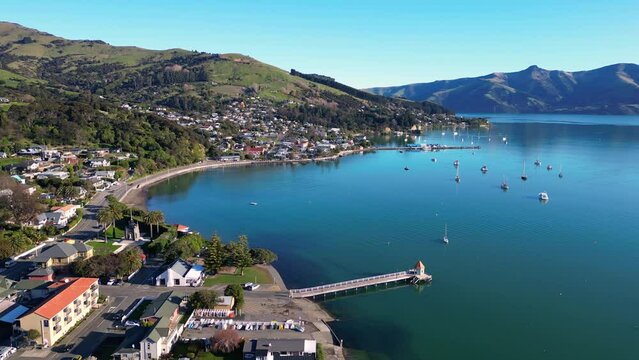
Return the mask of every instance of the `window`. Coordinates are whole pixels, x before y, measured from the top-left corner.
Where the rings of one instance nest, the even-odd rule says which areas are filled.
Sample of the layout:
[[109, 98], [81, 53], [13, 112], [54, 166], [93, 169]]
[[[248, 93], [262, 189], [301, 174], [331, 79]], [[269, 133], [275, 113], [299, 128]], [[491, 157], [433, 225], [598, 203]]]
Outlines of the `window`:
[[174, 279], [174, 285], [180, 285], [180, 279]]
[[48, 320], [44, 320], [43, 322], [43, 326], [45, 327], [49, 327], [49, 322]]

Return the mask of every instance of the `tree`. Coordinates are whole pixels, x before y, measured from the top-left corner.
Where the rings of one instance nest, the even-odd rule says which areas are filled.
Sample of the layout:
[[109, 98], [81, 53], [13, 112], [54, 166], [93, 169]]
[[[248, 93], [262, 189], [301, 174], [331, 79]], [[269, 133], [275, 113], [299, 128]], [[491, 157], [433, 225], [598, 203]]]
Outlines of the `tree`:
[[157, 228], [157, 232], [159, 232], [159, 224], [164, 222], [164, 214], [160, 211], [152, 211], [145, 213], [143, 219], [149, 226], [151, 233], [151, 238], [153, 238], [153, 229], [152, 225], [154, 225], [155, 224]]
[[222, 353], [227, 354], [233, 352], [238, 349], [242, 341], [242, 338], [237, 330], [233, 329], [225, 329], [216, 332], [214, 336], [211, 338], [212, 348], [213, 352], [218, 353]]
[[76, 187], [71, 185], [64, 185], [60, 187], [59, 187], [56, 193], [57, 196], [64, 199], [74, 199], [79, 196], [80, 192], [79, 188]]
[[168, 244], [164, 253], [165, 260], [171, 261], [175, 260], [179, 258], [187, 258], [192, 257], [196, 254], [200, 252], [203, 247], [205, 242], [203, 238], [198, 234], [190, 234], [180, 238], [172, 243]]
[[6, 195], [0, 196], [0, 216], [5, 220], [12, 220], [17, 224], [21, 226], [33, 219], [36, 215], [42, 211], [42, 205], [35, 196], [28, 193], [23, 186], [8, 176], [4, 175], [0, 177], [0, 189], [5, 190], [9, 190], [10, 194]]
[[221, 239], [218, 234], [214, 234], [212, 237], [207, 249], [205, 261], [205, 267], [209, 273], [217, 273], [222, 266], [224, 261], [223, 256], [223, 247]]
[[110, 201], [109, 196], [113, 198], [110, 194], [107, 198], [109, 202], [107, 206], [98, 212], [97, 217], [98, 222], [105, 224], [111, 223], [113, 231], [113, 239], [116, 235], [116, 221], [121, 220], [124, 216], [124, 212], [126, 209], [125, 205], [116, 201]]
[[226, 287], [224, 291], [224, 295], [227, 296], [233, 296], [235, 299], [235, 305], [234, 305], [237, 310], [241, 310], [243, 306], [244, 302], [244, 290], [241, 285], [237, 284], [231, 284]]
[[41, 336], [41, 334], [38, 330], [34, 329], [29, 329], [27, 333], [27, 337], [32, 340], [34, 340]]
[[218, 294], [213, 290], [200, 290], [195, 292], [190, 296], [189, 301], [190, 307], [193, 309], [212, 309], [217, 303]]
[[253, 265], [253, 260], [250, 253], [250, 249], [247, 236], [241, 235], [239, 237], [235, 247], [233, 256], [234, 260], [234, 265], [241, 269], [242, 275], [245, 268]]
[[261, 248], [250, 249], [250, 253], [254, 264], [270, 264], [278, 259], [277, 255], [272, 251], [267, 249]]

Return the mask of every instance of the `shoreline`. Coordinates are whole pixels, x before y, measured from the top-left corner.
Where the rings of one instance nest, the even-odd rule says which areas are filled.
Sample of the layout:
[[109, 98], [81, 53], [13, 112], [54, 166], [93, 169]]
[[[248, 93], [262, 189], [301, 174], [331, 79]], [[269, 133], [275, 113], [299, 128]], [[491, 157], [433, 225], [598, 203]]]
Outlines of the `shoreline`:
[[127, 189], [123, 195], [118, 200], [130, 206], [140, 208], [146, 210], [148, 188], [153, 185], [177, 176], [190, 173], [228, 167], [238, 167], [247, 166], [289, 164], [305, 163], [336, 160], [341, 157], [355, 154], [375, 151], [375, 149], [367, 148], [356, 150], [348, 150], [342, 151], [335, 155], [328, 156], [311, 159], [287, 160], [245, 160], [234, 162], [223, 162], [215, 160], [206, 160], [199, 163], [186, 165], [165, 170], [159, 173], [151, 174], [127, 183]]

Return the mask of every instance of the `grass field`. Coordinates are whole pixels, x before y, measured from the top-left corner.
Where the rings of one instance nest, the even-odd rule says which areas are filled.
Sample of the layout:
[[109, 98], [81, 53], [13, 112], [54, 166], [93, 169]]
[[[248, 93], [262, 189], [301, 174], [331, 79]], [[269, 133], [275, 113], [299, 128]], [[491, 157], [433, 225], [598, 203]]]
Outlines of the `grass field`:
[[[114, 252], [119, 246], [113, 244], [113, 241], [102, 242], [94, 241], [90, 241], [86, 244], [92, 246], [94, 251], [94, 255], [101, 255], [110, 254]], [[117, 230], [116, 233], [117, 235]]]
[[219, 284], [241, 284], [251, 282], [261, 284], [273, 284], [273, 279], [267, 270], [256, 267], [252, 267], [244, 270], [244, 276], [238, 273], [234, 274], [219, 274], [205, 279], [204, 286], [211, 286]]

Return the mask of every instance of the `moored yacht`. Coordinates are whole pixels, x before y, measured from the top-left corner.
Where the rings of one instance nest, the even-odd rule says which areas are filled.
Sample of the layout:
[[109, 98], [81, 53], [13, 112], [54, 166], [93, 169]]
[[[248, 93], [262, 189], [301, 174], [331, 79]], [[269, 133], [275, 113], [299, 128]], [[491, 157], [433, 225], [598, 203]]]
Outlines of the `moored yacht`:
[[553, 169], [553, 166], [549, 164], [548, 166], [547, 164], [547, 170], [550, 171]]
[[527, 174], [526, 176], [525, 164], [525, 160], [523, 163], [523, 171], [521, 177], [522, 180], [525, 181], [528, 179]]
[[455, 160], [453, 164], [456, 168], [457, 167], [459, 166], [459, 160]]
[[549, 196], [548, 196], [547, 192], [540, 192], [538, 195], [539, 200], [544, 201], [545, 201], [549, 200]]
[[507, 182], [504, 178], [500, 186], [501, 189], [505, 191], [509, 190], [509, 186]]
[[449, 240], [447, 236], [447, 224], [445, 224], [445, 233], [442, 239], [442, 240], [444, 244], [448, 244], [449, 242]]
[[481, 168], [481, 172], [484, 173], [486, 173], [488, 170], [487, 166], [485, 165], [484, 164]]

